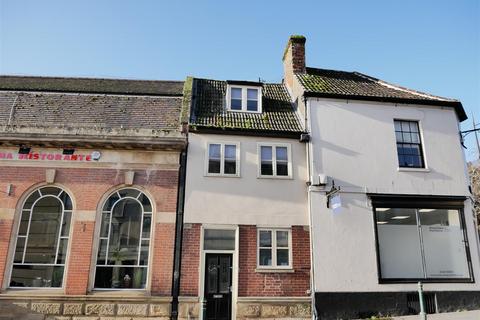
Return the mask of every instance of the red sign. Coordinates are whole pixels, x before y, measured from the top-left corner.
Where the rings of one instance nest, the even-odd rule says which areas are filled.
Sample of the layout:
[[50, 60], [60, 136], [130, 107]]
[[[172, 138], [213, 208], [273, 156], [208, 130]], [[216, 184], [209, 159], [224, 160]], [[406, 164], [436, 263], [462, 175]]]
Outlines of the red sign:
[[92, 155], [78, 154], [66, 155], [59, 153], [40, 153], [36, 152], [25, 154], [21, 154], [9, 152], [0, 152], [0, 160], [28, 160], [51, 161], [92, 161]]

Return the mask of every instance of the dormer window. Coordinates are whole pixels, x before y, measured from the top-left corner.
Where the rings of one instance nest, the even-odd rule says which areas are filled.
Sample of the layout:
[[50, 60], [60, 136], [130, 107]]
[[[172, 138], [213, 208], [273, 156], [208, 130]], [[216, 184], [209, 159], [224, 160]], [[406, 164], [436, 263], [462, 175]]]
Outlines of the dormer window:
[[238, 85], [233, 83], [228, 85], [227, 90], [227, 109], [231, 111], [246, 112], [253, 112], [258, 113], [262, 112], [262, 103], [261, 105], [262, 97], [262, 86], [256, 86]]

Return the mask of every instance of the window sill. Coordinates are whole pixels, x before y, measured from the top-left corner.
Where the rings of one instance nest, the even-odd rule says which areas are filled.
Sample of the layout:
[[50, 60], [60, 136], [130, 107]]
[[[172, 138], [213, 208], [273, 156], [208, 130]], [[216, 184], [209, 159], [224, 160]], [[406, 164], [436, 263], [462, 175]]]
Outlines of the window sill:
[[239, 178], [242, 176], [238, 175], [230, 175], [214, 174], [205, 174], [204, 177], [222, 178]]
[[294, 178], [291, 176], [267, 176], [259, 175], [261, 176], [257, 176], [257, 179], [270, 179], [287, 180], [291, 180]]
[[398, 172], [422, 172], [426, 173], [430, 172], [430, 169], [426, 168], [416, 168], [402, 167], [397, 168]]
[[424, 279], [379, 279], [379, 284], [386, 284], [384, 285], [393, 284], [406, 284], [410, 283], [417, 284], [418, 282], [427, 283], [475, 283], [474, 279], [468, 278], [439, 278], [435, 279], [431, 278], [430, 279], [426, 279], [422, 278]]
[[97, 298], [110, 298], [114, 299], [121, 298], [133, 298], [131, 299], [139, 298], [143, 298], [151, 296], [150, 292], [145, 289], [117, 289], [119, 290], [111, 289], [92, 289], [88, 294], [89, 296]]
[[18, 296], [22, 297], [29, 296], [61, 296], [65, 294], [64, 289], [62, 288], [40, 288], [36, 289], [32, 288], [9, 288], [2, 292], [1, 293], [2, 296], [9, 296], [14, 297]]
[[292, 268], [256, 268], [255, 271], [257, 273], [293, 273], [296, 271]]
[[244, 110], [238, 110], [232, 109], [229, 107], [228, 106], [227, 111], [232, 112], [249, 113], [257, 114], [261, 114], [263, 112], [260, 110], [256, 111]]

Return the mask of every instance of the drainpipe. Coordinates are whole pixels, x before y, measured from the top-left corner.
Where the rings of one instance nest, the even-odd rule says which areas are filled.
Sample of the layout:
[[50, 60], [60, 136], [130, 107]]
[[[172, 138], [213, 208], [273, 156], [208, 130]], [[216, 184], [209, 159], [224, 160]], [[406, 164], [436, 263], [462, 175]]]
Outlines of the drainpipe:
[[181, 256], [182, 250], [183, 223], [185, 192], [186, 171], [187, 153], [187, 145], [180, 155], [180, 163], [178, 187], [176, 220], [175, 223], [176, 229], [175, 234], [174, 257], [173, 277], [172, 286], [171, 320], [175, 320], [178, 318], [179, 302], [178, 298], [180, 293]]
[[[315, 320], [319, 319], [316, 308], [315, 295], [315, 288], [314, 265], [314, 249], [315, 251], [314, 242], [313, 221], [311, 203], [311, 196], [310, 185], [308, 185], [307, 188], [308, 213], [309, 217], [309, 225], [310, 247], [310, 284], [311, 306], [311, 319]], [[310, 138], [310, 141], [306, 143], [306, 156], [307, 172], [309, 181], [313, 171], [313, 153], [312, 138]], [[312, 135], [309, 115], [310, 109], [310, 102], [307, 97], [303, 93], [302, 97], [304, 104], [304, 121], [305, 131]]]

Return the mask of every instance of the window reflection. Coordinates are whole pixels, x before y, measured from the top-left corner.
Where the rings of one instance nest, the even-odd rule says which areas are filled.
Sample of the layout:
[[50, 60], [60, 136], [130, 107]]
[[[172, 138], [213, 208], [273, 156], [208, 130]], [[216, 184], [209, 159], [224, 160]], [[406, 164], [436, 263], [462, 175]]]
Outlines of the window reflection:
[[145, 288], [147, 280], [151, 223], [152, 215], [152, 205], [147, 196], [136, 189], [126, 188], [114, 193], [107, 199], [101, 219], [99, 246], [97, 254], [97, 262], [95, 278], [95, 288], [132, 289], [138, 289]]
[[72, 203], [68, 194], [59, 188], [50, 186], [41, 188], [33, 192], [26, 200], [22, 209], [15, 249], [14, 260], [10, 282], [11, 287], [62, 287], [70, 230], [70, 226]]

